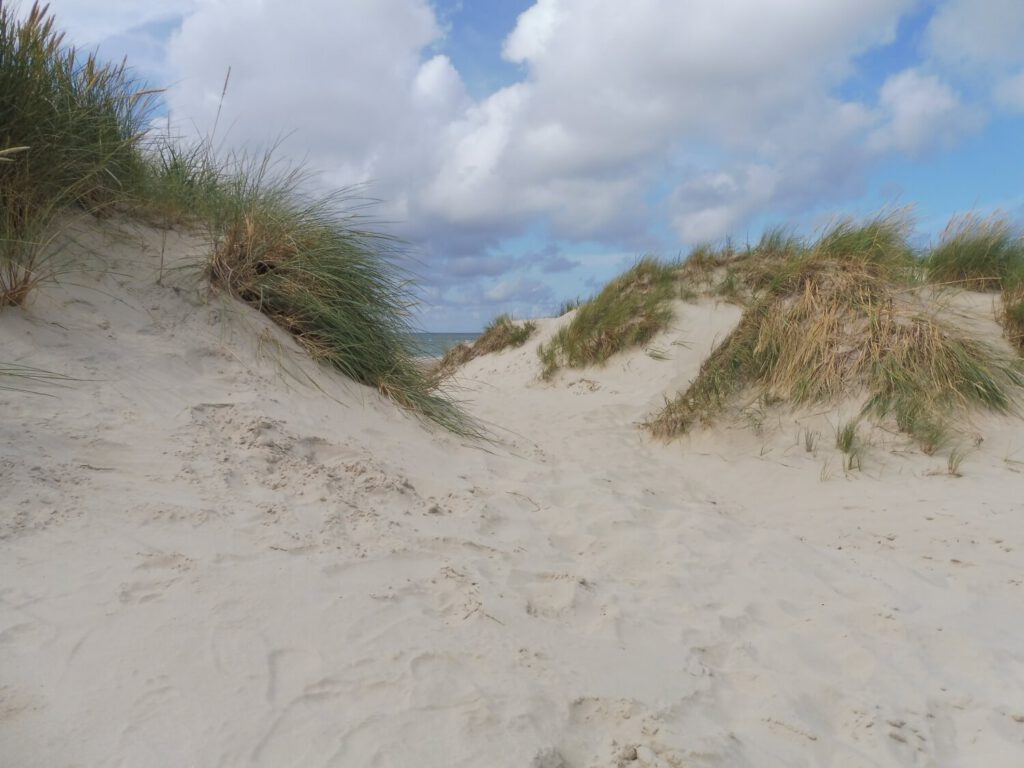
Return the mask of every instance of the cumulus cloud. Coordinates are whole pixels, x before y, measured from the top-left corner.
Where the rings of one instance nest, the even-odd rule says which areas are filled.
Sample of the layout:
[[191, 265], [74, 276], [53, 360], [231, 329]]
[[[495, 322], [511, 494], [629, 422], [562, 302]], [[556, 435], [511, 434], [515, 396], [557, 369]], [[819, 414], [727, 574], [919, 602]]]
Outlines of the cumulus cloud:
[[[527, 67], [527, 79], [490, 96], [452, 127], [446, 162], [426, 193], [433, 211], [446, 218], [545, 214], [556, 234], [577, 238], [595, 230], [606, 236], [628, 236], [637, 223], [645, 227], [652, 213], [644, 206], [644, 191], [666, 172], [665, 157], [687, 142], [709, 142], [759, 160], [755, 168], [792, 155], [807, 129], [791, 131], [795, 112], [815, 127], [838, 125], [837, 144], [846, 140], [840, 124], [851, 106], [831, 100], [828, 92], [850, 69], [853, 56], [871, 46], [892, 40], [899, 9], [910, 4], [884, 1], [828, 3], [800, 0], [781, 6], [756, 0], [727, 0], [716, 5], [640, 0], [626, 7], [611, 0], [540, 0], [522, 15], [504, 45], [504, 56]], [[730, 211], [698, 209], [680, 212], [681, 217], [703, 220], [702, 232], [734, 224], [744, 211], [734, 207]], [[672, 204], [677, 208], [705, 196], [682, 189]], [[753, 190], [744, 209], [760, 194]]]
[[1024, 60], [1024, 48], [1020, 45], [1024, 35], [1024, 4], [1017, 0], [947, 0], [933, 15], [926, 30], [926, 39], [931, 55], [940, 60], [962, 66], [980, 67], [1011, 64]]
[[[754, 217], [825, 203], [861, 191], [867, 167], [889, 153], [918, 154], [950, 146], [980, 126], [981, 115], [963, 102], [940, 62], [972, 61], [979, 66], [1002, 67], [996, 95], [1002, 105], [1024, 108], [1019, 39], [1024, 38], [1024, 5], [1017, 0], [947, 0], [937, 8], [924, 37], [932, 61], [888, 77], [877, 96], [843, 97], [841, 87], [871, 50], [893, 41], [901, 15], [919, 5], [917, 0], [723, 0], [537, 0], [522, 13], [503, 41], [500, 53], [523, 71], [520, 80], [474, 100], [446, 49], [445, 29], [431, 0], [304, 0], [300, 8], [287, 0], [175, 0], [152, 4], [113, 0], [90, 20], [82, 9], [97, 7], [96, 0], [58, 0], [56, 8], [79, 14], [84, 35], [103, 38], [179, 15], [183, 19], [168, 42], [169, 108], [182, 133], [209, 131], [221, 102], [221, 85], [229, 65], [232, 72], [217, 138], [230, 146], [266, 145], [285, 135], [283, 154], [305, 158], [332, 185], [370, 184], [369, 192], [387, 202], [378, 213], [418, 247], [431, 300], [466, 306], [491, 302], [537, 304], [543, 276], [574, 269], [579, 263], [554, 248], [512, 256], [501, 244], [535, 225], [557, 241], [601, 242], [623, 250], [663, 250], [738, 233]], [[660, 240], [670, 228], [678, 241]]]
[[171, 109], [208, 127], [219, 103], [222, 74], [233, 67], [222, 119], [235, 140], [266, 142], [295, 128], [294, 145], [302, 146], [335, 184], [374, 182], [374, 191], [389, 201], [388, 217], [408, 221], [407, 232], [428, 238], [444, 227], [469, 227], [478, 233], [475, 257], [535, 217], [545, 218], [555, 238], [639, 240], [658, 213], [646, 191], [675, 169], [665, 161], [691, 142], [711, 143], [741, 160], [740, 167], [729, 169], [740, 205], [713, 201], [706, 209], [695, 206], [708, 197], [708, 176], [684, 183], [670, 202], [677, 221], [704, 222], [677, 227], [706, 233], [727, 228], [770, 199], [764, 180], [807, 149], [806, 134], [826, 153], [841, 154], [856, 105], [834, 100], [829, 92], [850, 72], [855, 55], [892, 39], [900, 10], [913, 0], [792, 0], [783, 5], [756, 0], [725, 0], [717, 4], [639, 0], [627, 8], [616, 0], [540, 0], [524, 12], [504, 42], [503, 56], [525, 67], [525, 79], [472, 103], [450, 59], [431, 49], [443, 44], [443, 33], [427, 0], [355, 0], [341, 4], [312, 0], [320, 12], [297, 14], [285, 0], [209, 0], [190, 14], [170, 45], [170, 59], [182, 82], [171, 94]]
[[964, 136], [979, 129], [983, 121], [981, 114], [975, 109], [965, 106], [951, 87], [934, 75], [926, 75], [914, 69], [909, 69], [887, 78], [880, 91], [879, 105], [885, 117], [885, 122], [871, 134], [868, 140], [868, 147], [875, 152], [898, 151], [913, 155], [939, 148], [949, 148]]
[[681, 238], [688, 243], [708, 242], [713, 241], [734, 230], [744, 217], [772, 199], [780, 182], [780, 173], [778, 169], [762, 165], [752, 165], [732, 172], [724, 171], [705, 173], [677, 187], [674, 192], [671, 205], [674, 212], [673, 223]]
[[220, 104], [222, 82], [230, 66], [231, 76], [220, 125], [231, 144], [267, 144], [294, 131], [286, 150], [295, 155], [305, 149], [316, 166], [327, 170], [330, 182], [352, 184], [378, 179], [396, 180], [401, 175], [422, 175], [429, 168], [433, 148], [428, 138], [443, 128], [465, 97], [457, 74], [445, 56], [425, 56], [426, 47], [440, 38], [441, 31], [426, 0], [350, 0], [344, 3], [311, 2], [300, 13], [286, 0], [208, 0], [189, 15], [170, 41], [169, 60], [178, 77], [168, 99], [173, 117], [190, 120], [208, 131]]

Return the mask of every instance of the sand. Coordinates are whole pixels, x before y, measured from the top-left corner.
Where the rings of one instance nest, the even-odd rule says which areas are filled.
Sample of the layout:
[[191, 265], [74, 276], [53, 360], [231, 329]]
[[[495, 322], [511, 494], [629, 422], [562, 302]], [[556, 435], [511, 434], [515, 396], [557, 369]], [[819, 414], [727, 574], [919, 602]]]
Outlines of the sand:
[[[451, 384], [471, 412], [491, 427], [495, 441], [475, 444], [426, 426], [373, 393], [305, 360], [287, 337], [246, 307], [206, 292], [185, 265], [202, 257], [202, 239], [121, 224], [98, 231], [75, 224], [68, 252], [103, 268], [74, 272], [40, 289], [27, 309], [0, 312], [1, 358], [63, 373], [78, 380], [29, 386], [42, 394], [0, 391], [0, 763], [4, 766], [366, 766], [571, 768], [625, 766], [1021, 766], [1024, 756], [1024, 422], [979, 417], [980, 445], [970, 445], [956, 478], [944, 456], [924, 456], [880, 430], [860, 472], [845, 472], [831, 432], [839, 413], [797, 415], [769, 409], [668, 444], [651, 440], [637, 425], [694, 376], [703, 358], [740, 316], [729, 304], [680, 304], [672, 330], [601, 368], [562, 372], [550, 383], [540, 382], [536, 346], [563, 320], [548, 320], [523, 348], [472, 360]], [[811, 452], [802, 436], [808, 431], [820, 433]]]

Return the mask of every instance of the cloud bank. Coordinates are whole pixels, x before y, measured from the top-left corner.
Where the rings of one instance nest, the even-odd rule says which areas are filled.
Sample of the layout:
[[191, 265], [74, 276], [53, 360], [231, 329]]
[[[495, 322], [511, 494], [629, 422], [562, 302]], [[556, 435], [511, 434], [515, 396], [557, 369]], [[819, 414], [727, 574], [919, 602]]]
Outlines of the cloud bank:
[[[450, 23], [458, 23], [459, 5], [442, 12], [426, 0], [178, 0], [169, 4], [114, 3], [93, 19], [79, 12], [85, 3], [63, 0], [88, 36], [112, 35], [178, 14], [181, 20], [165, 45], [169, 108], [180, 132], [205, 134], [213, 127], [228, 66], [232, 75], [217, 133], [228, 145], [255, 147], [283, 139], [282, 151], [324, 171], [324, 181], [334, 185], [369, 184], [369, 193], [386, 201], [379, 213], [418, 247], [435, 299], [488, 314], [489, 303], [526, 311], [537, 310], [557, 292], [539, 290], [558, 273], [579, 277], [592, 263], [563, 252], [563, 246], [594, 243], [618, 252], [668, 251], [742, 232], [757, 217], [783, 216], [862, 195], [868, 170], [892, 156], [915, 158], [947, 150], [984, 127], [988, 109], [1024, 110], [1024, 5], [1014, 0], [947, 0], [930, 15], [914, 65], [883, 74], [874, 89], [851, 97], [844, 89], [866, 59], [896, 43], [902, 18], [921, 9], [918, 0], [635, 0], [539, 0], [526, 7], [500, 44], [501, 56], [521, 73], [518, 80], [473, 99], [447, 48]], [[991, 82], [986, 104], [964, 98], [983, 82]], [[511, 255], [509, 242], [525, 239]]]

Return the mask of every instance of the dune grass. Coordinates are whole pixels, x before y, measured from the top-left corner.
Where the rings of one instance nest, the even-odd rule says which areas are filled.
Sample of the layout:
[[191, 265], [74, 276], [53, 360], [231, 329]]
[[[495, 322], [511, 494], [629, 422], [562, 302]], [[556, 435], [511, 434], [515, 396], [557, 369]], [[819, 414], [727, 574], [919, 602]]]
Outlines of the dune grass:
[[998, 217], [980, 218], [972, 214], [953, 219], [947, 227], [939, 243], [927, 257], [928, 279], [934, 283], [951, 284], [973, 290], [1000, 291], [1003, 279], [1024, 268], [1024, 241], [1008, 222]]
[[929, 280], [934, 283], [955, 285], [972, 290], [1001, 292], [1001, 310], [997, 317], [1004, 329], [1004, 334], [1011, 343], [1024, 352], [1024, 236], [1004, 219], [997, 216], [982, 218], [971, 214], [953, 219], [947, 227], [940, 242], [926, 259]]
[[914, 436], [924, 450], [933, 451], [943, 444], [947, 432], [972, 406], [1003, 413], [1012, 410], [1024, 384], [1022, 361], [1007, 356], [942, 320], [921, 300], [915, 284], [919, 264], [907, 241], [908, 223], [897, 213], [859, 224], [844, 220], [830, 229], [811, 247], [793, 250], [775, 266], [771, 276], [753, 285], [763, 285], [733, 331], [711, 354], [688, 389], [669, 402], [647, 425], [656, 436], [669, 437], [686, 432], [698, 423], [710, 423], [722, 410], [746, 396], [752, 399], [767, 397], [796, 405], [833, 402], [866, 395], [862, 413], [895, 420], [900, 429]]
[[669, 301], [680, 294], [678, 265], [661, 262], [646, 256], [625, 273], [612, 281], [594, 298], [580, 305], [571, 322], [561, 328], [549, 342], [537, 350], [543, 366], [542, 375], [547, 380], [562, 366], [577, 367], [602, 363], [617, 352], [647, 343], [673, 319]]
[[140, 88], [131, 78], [125, 65], [101, 64], [93, 54], [83, 57], [66, 45], [45, 5], [34, 4], [21, 20], [12, 4], [0, 4], [0, 306], [23, 304], [35, 285], [53, 274], [46, 262], [47, 233], [60, 210], [71, 204], [99, 214], [123, 198], [126, 183], [138, 165], [136, 146], [149, 111], [151, 91]]
[[440, 378], [451, 376], [458, 368], [471, 360], [483, 355], [498, 352], [505, 349], [521, 347], [537, 329], [534, 321], [515, 322], [507, 312], [499, 315], [489, 322], [480, 336], [471, 343], [464, 343], [456, 345], [447, 351], [438, 364], [435, 374]]
[[1004, 278], [1002, 288], [1000, 320], [1003, 326], [1006, 337], [1024, 355], [1024, 267], [1014, 273]]
[[478, 426], [449, 398], [441, 393], [417, 361], [408, 312], [414, 303], [408, 289], [409, 279], [400, 265], [401, 243], [367, 227], [359, 216], [347, 212], [350, 202], [343, 193], [311, 198], [301, 192], [304, 176], [298, 171], [275, 173], [268, 155], [257, 161], [240, 160], [224, 170], [217, 184], [211, 184], [204, 203], [214, 245], [207, 269], [211, 282], [266, 315], [292, 334], [314, 359], [328, 364], [353, 380], [373, 387], [399, 404], [459, 435], [479, 435]]
[[858, 424], [855, 419], [844, 423], [836, 428], [836, 447], [845, 455], [844, 468], [849, 471], [861, 468], [861, 455], [862, 447], [861, 440], [858, 430]]
[[65, 43], [46, 5], [34, 4], [23, 19], [10, 4], [1, 4], [0, 15], [0, 306], [24, 303], [34, 286], [52, 274], [46, 263], [54, 222], [69, 205], [98, 215], [113, 208], [151, 223], [206, 228], [214, 245], [205, 271], [210, 280], [286, 328], [313, 355], [358, 382], [374, 387], [404, 407], [461, 435], [480, 434], [471, 419], [443, 394], [417, 362], [410, 336], [408, 276], [401, 270], [397, 242], [364, 226], [363, 220], [348, 213], [344, 194], [312, 199], [303, 194], [301, 173], [274, 173], [269, 159], [217, 159], [208, 140], [190, 144], [146, 135], [153, 92], [137, 85], [125, 64], [104, 64], [93, 55], [83, 57]]
[[73, 381], [70, 377], [64, 375], [30, 366], [8, 363], [0, 361], [0, 390], [20, 392], [43, 395], [48, 393], [39, 392], [32, 384], [37, 383], [47, 383], [51, 385], [55, 383]]
[[154, 91], [143, 88], [132, 79], [126, 64], [102, 64], [93, 53], [83, 57], [72, 47], [66, 46], [46, 5], [34, 4], [22, 21], [10, 3], [0, 7], [0, 147], [25, 148], [0, 172], [0, 201], [6, 209], [16, 208], [27, 215], [33, 207], [49, 201], [75, 202], [93, 210], [119, 200], [139, 158], [136, 147], [148, 117]]
[[556, 310], [554, 317], [561, 317], [578, 308], [584, 303], [582, 297], [576, 297], [574, 298], [563, 300]]
[[793, 262], [807, 247], [792, 231], [784, 227], [776, 227], [766, 231], [757, 243], [738, 249], [728, 242], [717, 248], [706, 244], [695, 247], [680, 267], [679, 272], [684, 289], [690, 293], [690, 298], [696, 298], [702, 295], [722, 299], [741, 306], [746, 306], [752, 302], [756, 294], [768, 288], [784, 266]]
[[253, 164], [236, 159], [217, 160], [209, 141], [197, 141], [189, 142], [166, 135], [148, 137], [140, 145], [142, 161], [132, 181], [133, 196], [132, 203], [133, 215], [155, 226], [166, 227], [181, 226], [199, 228], [209, 227], [218, 217], [219, 213], [230, 207], [231, 185], [229, 181], [233, 168], [239, 170]]

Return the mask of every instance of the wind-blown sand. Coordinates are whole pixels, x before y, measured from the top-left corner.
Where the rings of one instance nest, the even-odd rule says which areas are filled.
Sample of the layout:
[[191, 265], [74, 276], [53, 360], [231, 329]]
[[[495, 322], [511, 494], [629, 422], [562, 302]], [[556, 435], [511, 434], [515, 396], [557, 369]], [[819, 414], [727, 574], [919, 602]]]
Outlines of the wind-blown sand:
[[[662, 354], [634, 351], [595, 369], [562, 372], [551, 385], [539, 381], [536, 347], [560, 321], [545, 321], [524, 348], [472, 360], [455, 379], [458, 394], [494, 432], [496, 442], [475, 444], [424, 426], [375, 394], [305, 360], [284, 334], [241, 304], [205, 295], [188, 271], [170, 270], [155, 284], [162, 253], [169, 268], [202, 254], [199, 239], [141, 229], [117, 236], [78, 229], [78, 242], [108, 266], [41, 287], [28, 309], [0, 312], [1, 358], [77, 377], [61, 387], [27, 384], [53, 397], [0, 391], [0, 763], [4, 766], [363, 766], [581, 768], [592, 766], [1021, 766], [1024, 756], [1024, 422], [979, 418], [983, 444], [968, 451], [959, 479], [948, 474], [945, 456], [925, 457], [880, 432], [861, 472], [844, 473], [827, 414], [801, 417], [769, 410], [760, 429], [731, 423], [666, 445], [650, 439], [637, 425], [694, 376], [705, 355], [739, 318], [729, 304], [680, 304], [675, 326], [652, 345]], [[812, 453], [805, 450], [801, 428], [822, 433]]]

